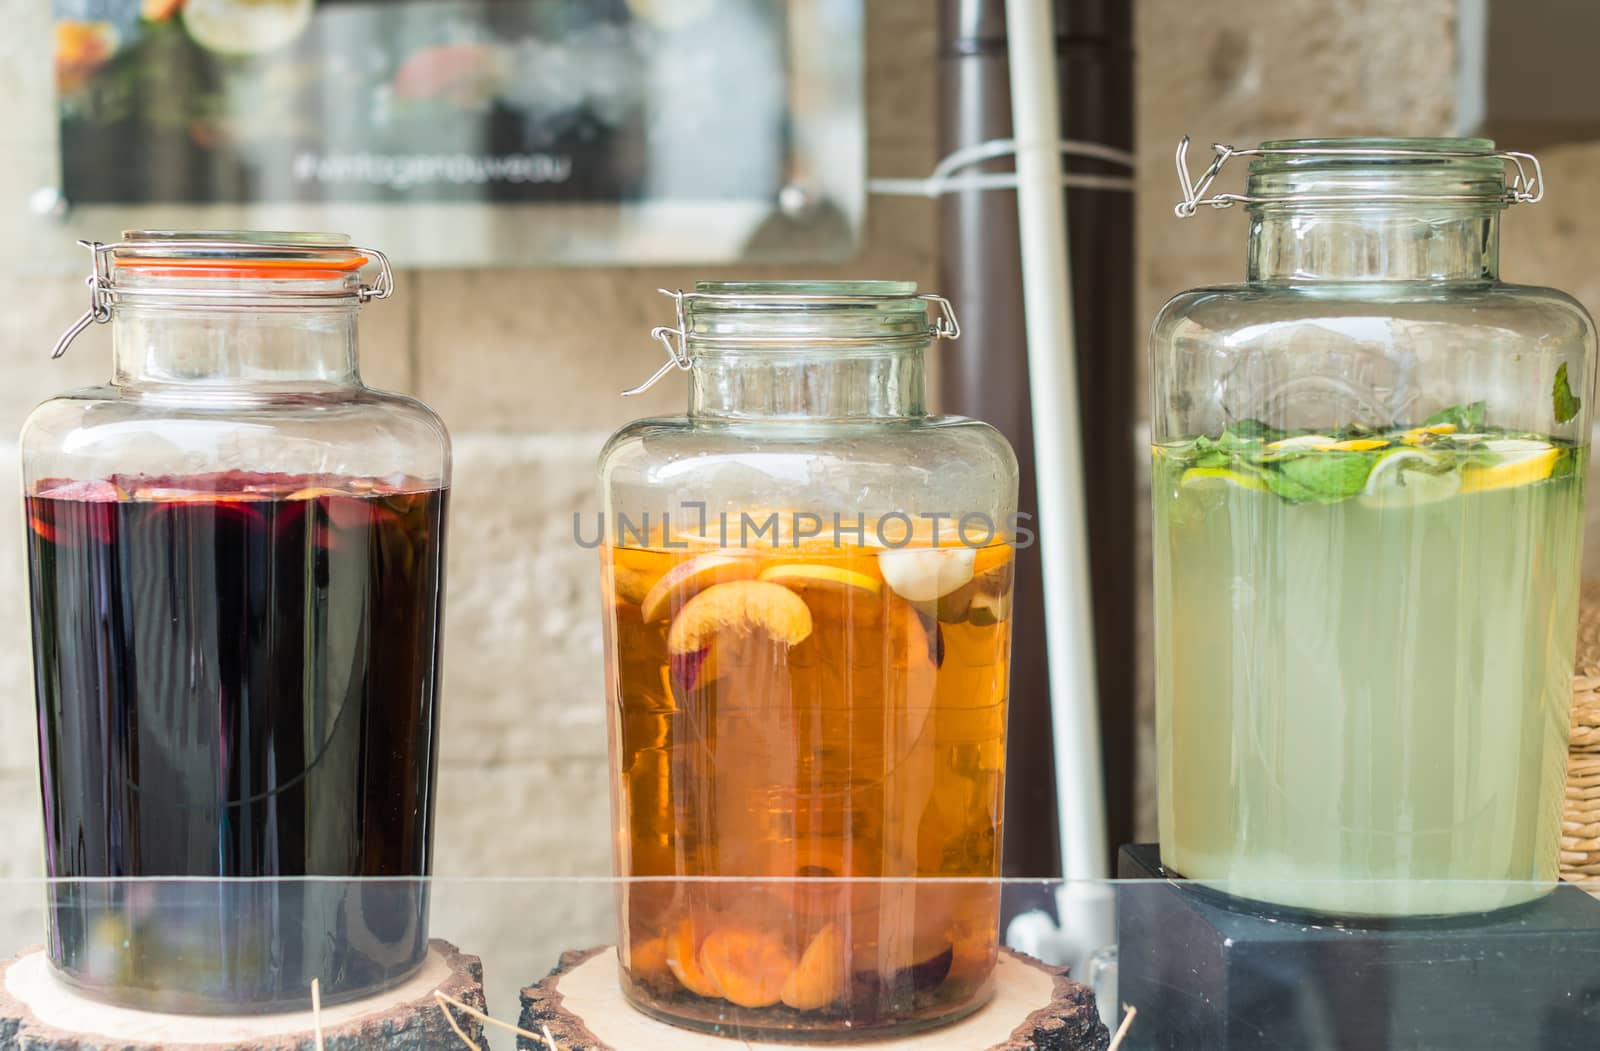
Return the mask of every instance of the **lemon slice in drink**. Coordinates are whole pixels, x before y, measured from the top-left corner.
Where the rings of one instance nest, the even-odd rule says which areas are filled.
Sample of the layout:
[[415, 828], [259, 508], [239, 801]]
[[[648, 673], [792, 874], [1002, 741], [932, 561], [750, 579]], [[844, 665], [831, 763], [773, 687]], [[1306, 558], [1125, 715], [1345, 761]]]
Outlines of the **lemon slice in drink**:
[[1499, 461], [1491, 465], [1471, 465], [1463, 471], [1462, 491], [1475, 492], [1520, 486], [1547, 479], [1552, 473], [1563, 451], [1546, 441], [1531, 439], [1491, 439], [1483, 442], [1483, 448], [1497, 456]]
[[194, 41], [202, 47], [215, 53], [235, 55], [256, 55], [275, 50], [296, 40], [309, 24], [313, 13], [313, 0], [186, 0], [182, 14], [183, 24]]
[[1462, 489], [1462, 477], [1438, 456], [1413, 447], [1400, 447], [1380, 456], [1369, 474], [1360, 498], [1363, 505], [1378, 509], [1414, 507], [1447, 499], [1457, 494]]
[[1190, 490], [1219, 490], [1235, 487], [1259, 491], [1266, 491], [1268, 487], [1259, 477], [1227, 468], [1195, 467], [1184, 472], [1180, 482], [1182, 488]]
[[1276, 451], [1315, 449], [1321, 449], [1332, 447], [1336, 441], [1332, 436], [1321, 434], [1306, 434], [1284, 438], [1266, 444], [1266, 449]]

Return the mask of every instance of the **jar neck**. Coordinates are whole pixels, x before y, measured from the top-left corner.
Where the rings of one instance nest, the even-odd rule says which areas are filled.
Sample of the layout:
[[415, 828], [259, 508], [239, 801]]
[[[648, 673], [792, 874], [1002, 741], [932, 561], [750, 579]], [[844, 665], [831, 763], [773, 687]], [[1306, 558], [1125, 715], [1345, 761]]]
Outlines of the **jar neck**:
[[159, 306], [125, 304], [115, 307], [112, 326], [113, 382], [119, 386], [185, 385], [247, 388], [258, 391], [294, 391], [352, 387], [360, 385], [357, 357], [357, 309], [354, 303], [317, 309], [239, 310], [167, 302]]
[[903, 419], [925, 415], [925, 344], [842, 351], [812, 348], [804, 350], [728, 349], [700, 352], [691, 344], [693, 359], [689, 387], [689, 415], [694, 418], [739, 421], [841, 422]]
[[1249, 281], [1264, 283], [1327, 282], [1487, 282], [1499, 279], [1499, 210], [1486, 208], [1418, 210], [1385, 208], [1337, 209], [1280, 206], [1257, 209], [1252, 216], [1247, 259]]
[[1272, 283], [1321, 282], [1492, 282], [1499, 279], [1499, 210], [1408, 211], [1371, 208], [1364, 210], [1325, 210], [1279, 207], [1259, 210], [1251, 216], [1248, 267], [1251, 282]]
[[1252, 152], [1246, 199], [1252, 201], [1247, 273], [1253, 283], [1361, 282], [1484, 283], [1498, 278], [1499, 216], [1508, 199], [1504, 156], [1491, 140], [1478, 138], [1314, 138], [1268, 141]]

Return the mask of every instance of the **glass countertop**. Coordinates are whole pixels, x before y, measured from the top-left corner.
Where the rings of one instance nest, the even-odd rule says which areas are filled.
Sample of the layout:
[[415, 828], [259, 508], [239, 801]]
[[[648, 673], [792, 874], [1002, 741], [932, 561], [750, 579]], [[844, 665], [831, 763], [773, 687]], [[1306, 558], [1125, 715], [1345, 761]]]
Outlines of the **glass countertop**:
[[[1011, 944], [1062, 965], [1092, 990], [1108, 1034], [1124, 1027], [1119, 1047], [1474, 1048], [1593, 1048], [1600, 1039], [1600, 884], [1275, 882], [1204, 886], [1165, 879], [1088, 881], [656, 880], [568, 877], [411, 880], [12, 880], [0, 883], [0, 956], [28, 953], [47, 943], [93, 979], [142, 982], [179, 1004], [186, 993], [211, 989], [224, 962], [261, 958], [288, 972], [293, 958], [330, 945], [401, 942], [421, 935], [416, 917], [427, 913], [426, 934], [481, 960], [487, 1015], [510, 1027], [526, 1020], [524, 994], [562, 964], [563, 953], [614, 945], [619, 903], [715, 890], [721, 901], [749, 900], [746, 922], [791, 923], [794, 916], [765, 904], [775, 886], [836, 892], [841, 884], [877, 884], [884, 899], [915, 886], [907, 901], [937, 885], [1003, 905]], [[1380, 905], [1433, 914], [1360, 918], [1308, 907], [1304, 903]], [[766, 1048], [731, 1020], [707, 1049]], [[481, 1044], [499, 1051], [539, 1045], [491, 1024]], [[227, 1016], [191, 1020], [217, 1041], [230, 1040]], [[901, 1044], [846, 1036], [828, 1046], [898, 1048]], [[955, 1047], [933, 1030], [904, 1047]], [[36, 960], [28, 982], [59, 981], [56, 971]], [[5, 991], [15, 994], [20, 966], [14, 958], [5, 975]], [[261, 939], [284, 941], [263, 955]]]

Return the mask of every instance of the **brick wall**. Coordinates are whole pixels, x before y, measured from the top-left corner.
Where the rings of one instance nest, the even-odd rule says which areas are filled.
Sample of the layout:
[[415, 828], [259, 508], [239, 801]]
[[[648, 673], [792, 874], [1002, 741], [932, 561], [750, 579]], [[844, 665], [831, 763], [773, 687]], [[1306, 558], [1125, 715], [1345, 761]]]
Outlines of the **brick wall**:
[[[594, 506], [593, 460], [605, 435], [630, 417], [680, 408], [683, 385], [671, 379], [643, 398], [623, 401], [616, 392], [654, 370], [660, 353], [647, 332], [667, 314], [654, 289], [735, 272], [626, 269], [600, 270], [432, 271], [403, 274], [396, 298], [371, 307], [363, 321], [363, 360], [370, 383], [420, 396], [442, 412], [456, 434], [457, 460], [449, 580], [438, 864], [440, 874], [605, 874], [609, 858], [599, 619], [594, 558], [570, 542], [570, 513]], [[1185, 130], [1202, 143], [1305, 134], [1441, 133], [1452, 126], [1455, 71], [1454, 0], [1344, 0], [1147, 0], [1139, 5], [1140, 316], [1147, 319], [1173, 291], [1242, 276], [1245, 225], [1239, 212], [1208, 213], [1182, 223], [1173, 218], [1172, 148]], [[0, 836], [14, 847], [0, 854], [0, 875], [41, 871], [26, 593], [13, 443], [0, 450], [0, 692]], [[868, 0], [870, 168], [874, 176], [922, 176], [934, 163], [934, 9], [930, 0]], [[7, 274], [0, 288], [0, 435], [13, 436], [29, 407], [54, 392], [102, 380], [109, 366], [104, 330], [88, 334], [61, 363], [45, 360], [56, 334], [83, 306], [79, 280]], [[1543, 153], [1551, 191], [1544, 205], [1514, 213], [1505, 226], [1505, 271], [1508, 279], [1561, 286], [1600, 308], [1600, 273], [1586, 256], [1600, 237], [1600, 146], [1554, 148]], [[937, 245], [931, 203], [882, 197], [872, 202], [864, 252], [846, 266], [803, 269], [804, 275], [913, 278], [932, 288]], [[0, 44], [0, 122], [49, 103], [47, 79], [19, 73], [5, 58], [48, 47], [36, 0], [0, 0], [0, 17], [18, 33]], [[1147, 776], [1140, 791], [1144, 835], [1153, 834], [1153, 791]], [[765, 266], [736, 271], [749, 276], [801, 276]], [[1147, 661], [1128, 674], [1148, 676]]]

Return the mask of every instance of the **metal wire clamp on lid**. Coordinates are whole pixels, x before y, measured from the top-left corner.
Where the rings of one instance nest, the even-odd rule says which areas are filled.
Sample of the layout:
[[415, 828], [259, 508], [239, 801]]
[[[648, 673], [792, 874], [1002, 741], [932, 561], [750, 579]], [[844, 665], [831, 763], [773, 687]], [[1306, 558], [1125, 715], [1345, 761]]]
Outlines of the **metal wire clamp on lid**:
[[919, 343], [937, 339], [959, 339], [961, 330], [952, 305], [945, 297], [929, 293], [866, 295], [789, 293], [721, 293], [687, 292], [662, 288], [656, 291], [675, 300], [676, 326], [655, 326], [651, 335], [665, 349], [668, 360], [642, 384], [623, 392], [624, 397], [640, 394], [648, 390], [674, 369], [688, 371], [694, 362], [687, 348], [689, 327], [687, 303], [696, 300], [746, 303], [764, 305], [866, 305], [897, 300], [918, 300], [939, 306], [939, 316], [920, 332], [867, 337], [805, 336], [762, 337], [742, 335], [730, 337], [695, 334], [695, 342], [747, 346], [874, 346], [899, 343]]
[[[77, 242], [91, 253], [92, 272], [84, 281], [89, 290], [89, 309], [64, 332], [52, 350], [51, 359], [62, 357], [74, 339], [92, 324], [109, 322], [112, 306], [119, 295], [168, 296], [225, 300], [242, 298], [282, 298], [288, 300], [333, 300], [354, 298], [361, 302], [386, 299], [394, 294], [395, 284], [392, 266], [386, 255], [375, 249], [325, 243], [263, 242], [200, 239], [190, 240], [127, 240], [109, 244], [81, 239]], [[373, 283], [352, 290], [344, 287], [322, 291], [308, 289], [284, 290], [265, 288], [246, 292], [228, 288], [140, 289], [135, 293], [118, 288], [112, 276], [113, 256], [120, 251], [243, 253], [256, 260], [288, 260], [298, 256], [343, 251], [353, 259], [365, 257], [355, 268], [374, 260], [380, 271]], [[218, 269], [240, 264], [239, 260], [220, 254], [214, 259]], [[159, 263], [159, 258], [144, 257], [144, 262]], [[307, 259], [307, 268], [315, 268], [315, 263]], [[192, 261], [197, 257], [175, 257]]]
[[[1216, 156], [1197, 179], [1191, 179], [1188, 164], [1189, 135], [1181, 138], [1176, 151], [1176, 165], [1183, 198], [1173, 209], [1180, 219], [1194, 216], [1201, 205], [1224, 209], [1236, 204], [1248, 205], [1299, 202], [1337, 202], [1500, 203], [1510, 205], [1539, 202], [1545, 193], [1542, 171], [1538, 158], [1525, 152], [1482, 150], [1444, 150], [1357, 146], [1345, 147], [1258, 148], [1242, 149], [1219, 143], [1211, 144]], [[1268, 156], [1315, 156], [1386, 159], [1497, 159], [1511, 166], [1515, 173], [1503, 193], [1487, 194], [1353, 193], [1345, 194], [1291, 194], [1266, 196], [1226, 193], [1205, 196], [1226, 163], [1233, 157], [1263, 157]]]

